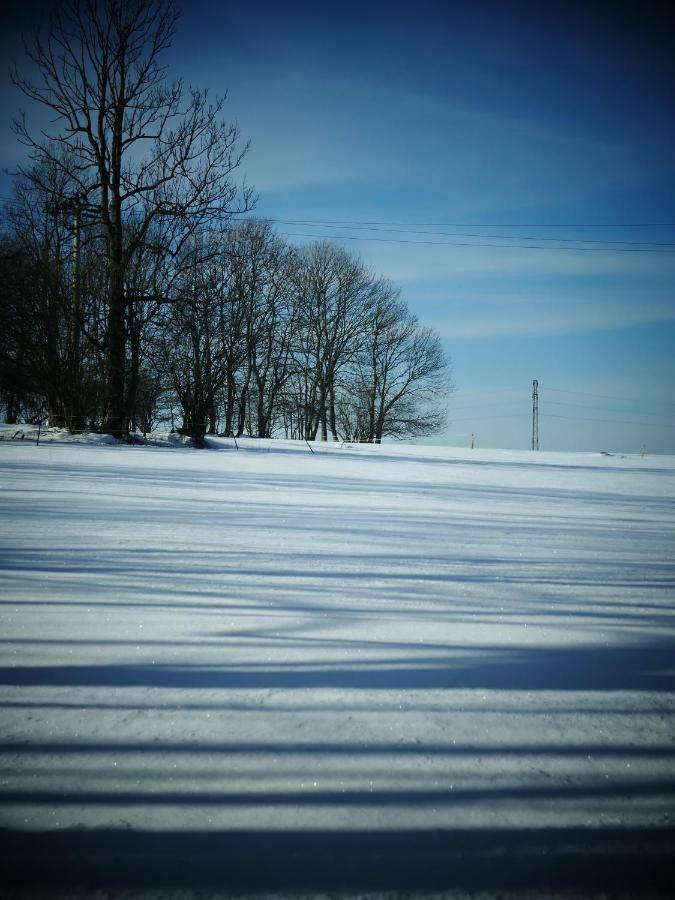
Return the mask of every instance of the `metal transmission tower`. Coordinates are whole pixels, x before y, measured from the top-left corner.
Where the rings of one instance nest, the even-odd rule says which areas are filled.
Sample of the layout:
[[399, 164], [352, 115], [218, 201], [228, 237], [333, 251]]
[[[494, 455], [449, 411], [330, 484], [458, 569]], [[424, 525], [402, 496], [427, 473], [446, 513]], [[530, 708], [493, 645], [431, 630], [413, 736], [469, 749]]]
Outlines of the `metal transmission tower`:
[[533, 404], [532, 411], [532, 450], [539, 450], [538, 421], [538, 380], [534, 379], [533, 382], [533, 389], [532, 400]]

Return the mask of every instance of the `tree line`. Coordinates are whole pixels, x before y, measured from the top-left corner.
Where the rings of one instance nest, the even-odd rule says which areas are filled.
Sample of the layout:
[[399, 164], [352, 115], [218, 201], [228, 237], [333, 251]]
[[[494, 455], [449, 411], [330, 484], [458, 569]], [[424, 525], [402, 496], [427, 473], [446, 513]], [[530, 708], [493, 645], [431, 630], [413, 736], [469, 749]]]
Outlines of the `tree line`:
[[427, 435], [443, 427], [449, 368], [438, 335], [417, 321], [392, 283], [370, 271], [354, 254], [325, 241], [298, 247], [285, 242], [268, 223], [251, 217], [255, 194], [235, 177], [247, 148], [236, 127], [221, 120], [224, 99], [168, 82], [160, 57], [173, 38], [177, 16], [171, 0], [67, 0], [51, 17], [47, 33], [36, 32], [27, 46], [31, 78], [14, 69], [13, 79], [27, 97], [48, 109], [56, 130], [35, 136], [22, 116], [13, 123], [18, 136], [28, 148], [30, 161], [16, 176], [14, 200], [5, 208], [0, 249], [0, 395], [8, 422], [48, 417], [49, 424], [74, 430], [95, 429], [122, 436], [133, 430], [149, 431], [170, 418], [180, 431], [200, 442], [207, 433], [366, 441]]

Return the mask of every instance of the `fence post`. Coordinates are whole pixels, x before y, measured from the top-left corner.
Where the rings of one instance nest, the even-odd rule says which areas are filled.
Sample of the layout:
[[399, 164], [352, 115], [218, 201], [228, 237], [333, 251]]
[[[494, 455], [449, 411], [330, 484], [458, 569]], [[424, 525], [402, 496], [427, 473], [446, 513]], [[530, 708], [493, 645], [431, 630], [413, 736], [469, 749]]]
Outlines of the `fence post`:
[[40, 419], [38, 423], [38, 434], [36, 444], [36, 446], [39, 446], [39, 444], [41, 433], [41, 428], [42, 420]]

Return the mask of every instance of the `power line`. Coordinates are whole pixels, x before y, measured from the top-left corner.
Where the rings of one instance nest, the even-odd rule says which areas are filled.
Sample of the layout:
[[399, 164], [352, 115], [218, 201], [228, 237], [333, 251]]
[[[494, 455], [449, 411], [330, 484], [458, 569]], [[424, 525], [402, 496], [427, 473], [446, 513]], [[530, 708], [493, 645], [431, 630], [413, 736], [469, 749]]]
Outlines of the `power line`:
[[[497, 401], [474, 404], [457, 407], [453, 407], [453, 412], [459, 412], [477, 409], [488, 409], [496, 407], [515, 406], [522, 407], [524, 403], [520, 400], [507, 400], [502, 402]], [[592, 411], [596, 410], [621, 413], [626, 412], [631, 412], [636, 410], [611, 408], [585, 404], [577, 404], [564, 401], [560, 401], [548, 400], [546, 406], [559, 406], [570, 407], [583, 410]], [[663, 415], [663, 411], [650, 411], [646, 409], [639, 409], [640, 414], [659, 416]], [[541, 396], [541, 388], [539, 388], [539, 396]]]
[[520, 414], [486, 415], [467, 417], [462, 417], [458, 419], [451, 417], [451, 422], [453, 423], [463, 421], [468, 421], [475, 422], [476, 420], [497, 419], [522, 418], [526, 417], [529, 418], [529, 413]]
[[495, 401], [491, 402], [474, 404], [466, 406], [454, 407], [454, 411], [464, 411], [483, 408], [491, 408], [495, 406], [499, 408], [510, 405], [522, 406], [522, 402], [519, 400], [514, 400], [510, 401], [503, 401], [505, 402]]
[[596, 397], [601, 399], [616, 400], [623, 402], [627, 399], [625, 397], [621, 398], [607, 395], [581, 391], [577, 391], [566, 389], [561, 389], [553, 387], [545, 386], [543, 390], [559, 393], [563, 393], [582, 396]]
[[491, 395], [500, 393], [515, 394], [522, 395], [522, 388], [496, 388], [488, 387], [486, 388], [467, 389], [464, 393], [487, 393]]
[[[523, 407], [523, 402], [519, 400], [509, 400], [501, 402], [497, 401], [454, 407], [451, 412], [464, 412], [471, 410], [489, 409], [495, 407], [502, 408], [505, 406], [512, 406]], [[629, 413], [636, 410], [611, 408], [600, 406], [570, 403], [565, 401], [557, 401], [549, 400], [546, 406], [560, 406], [589, 411], [599, 410], [605, 412]], [[646, 409], [640, 409], [639, 413], [657, 417], [663, 415], [663, 411], [650, 411]], [[539, 388], [539, 396], [541, 396], [541, 388]], [[480, 416], [484, 418], [487, 416]]]
[[[416, 230], [412, 227], [406, 227], [406, 223], [366, 222], [330, 220], [288, 219], [261, 217], [261, 220], [274, 224], [296, 225], [300, 227], [363, 230], [394, 234], [409, 234], [475, 238], [482, 243], [455, 241], [428, 241], [405, 238], [379, 238], [360, 235], [332, 235], [339, 240], [351, 240], [388, 243], [403, 243], [424, 245], [474, 247], [497, 249], [520, 249], [562, 251], [629, 252], [662, 253], [670, 256], [675, 250], [675, 242], [666, 242], [553, 237], [541, 235], [536, 237], [521, 235], [485, 234], [474, 232], [433, 232]], [[501, 227], [524, 228], [548, 227], [675, 227], [667, 224], [636, 223], [632, 225], [575, 226], [513, 225], [472, 225], [465, 223], [409, 223], [423, 228], [438, 227]], [[278, 232], [283, 236], [294, 237], [303, 237], [315, 239], [330, 236], [311, 233]], [[545, 246], [540, 243], [534, 244], [516, 243], [524, 241], [534, 241], [580, 245], [599, 244], [604, 246]], [[505, 244], [486, 243], [485, 238], [513, 242]], [[12, 198], [0, 197], [2, 201], [17, 204]], [[233, 218], [244, 214], [234, 213]]]
[[668, 424], [666, 423], [650, 423], [619, 420], [607, 420], [594, 418], [590, 419], [582, 417], [576, 417], [553, 414], [546, 414], [546, 418], [550, 418], [563, 419], [573, 421], [582, 421], [596, 423], [614, 424], [633, 425], [643, 427], [652, 427], [675, 428], [675, 423]]
[[[631, 400], [631, 398], [619, 397], [580, 391], [576, 391], [564, 389], [560, 389], [546, 386], [543, 390], [559, 393], [563, 393], [582, 396], [594, 397], [600, 399], [605, 399], [620, 402], [640, 402], [639, 398], [635, 398], [635, 400]], [[673, 406], [673, 404], [663, 402], [665, 406]]]
[[[540, 229], [557, 228], [561, 229], [580, 228], [586, 229], [625, 228], [675, 228], [674, 222], [562, 223], [522, 222], [518, 223], [500, 222], [402, 222], [382, 220], [350, 220], [326, 218], [318, 219], [290, 219], [262, 216], [258, 219], [274, 223], [300, 225], [315, 227], [342, 227], [364, 229], [386, 230], [390, 228], [399, 228], [411, 233], [435, 233], [426, 231], [422, 232], [413, 232], [414, 228], [513, 228], [524, 229], [535, 228]], [[536, 237], [521, 235], [497, 235], [461, 234], [464, 236], [487, 237], [586, 243], [655, 244], [659, 246], [675, 246], [675, 244], [650, 241], [645, 242], [575, 238], [563, 238], [540, 235]], [[232, 212], [232, 218], [251, 217], [251, 212]], [[15, 197], [0, 196], [1, 202], [19, 203]]]
[[[646, 428], [652, 427], [670, 429], [675, 428], [675, 422], [671, 423], [598, 418], [589, 418], [582, 416], [551, 413], [544, 413], [544, 421], [555, 419], [574, 422], [586, 422], [595, 424], [625, 425]], [[475, 425], [488, 420], [523, 419], [528, 415], [526, 413], [496, 414], [482, 415], [478, 412], [475, 416], [455, 418], [451, 414], [451, 423], [470, 422]], [[539, 383], [534, 380], [532, 398], [532, 449], [538, 449], [539, 415], [538, 403], [539, 395]], [[567, 406], [590, 411], [595, 409], [603, 411], [620, 413], [624, 410], [571, 403], [566, 401], [549, 401], [549, 405], [560, 406]], [[625, 398], [619, 398], [579, 391], [570, 391], [554, 388], [545, 388], [545, 390], [563, 393], [578, 394], [583, 396], [598, 397], [625, 402]], [[650, 412], [642, 409], [643, 414], [655, 416], [661, 416], [662, 412]], [[459, 411], [476, 408], [472, 407], [460, 407]], [[508, 389], [496, 389], [504, 391]], [[489, 406], [493, 404], [483, 404]]]
[[272, 224], [277, 224], [323, 228], [346, 228], [352, 230], [362, 230], [386, 233], [401, 234], [411, 234], [452, 237], [468, 237], [481, 239], [524, 240], [580, 244], [624, 245], [637, 246], [660, 247], [675, 247], [675, 242], [670, 242], [576, 238], [568, 238], [553, 236], [512, 235], [500, 234], [488, 234], [476, 232], [457, 232], [418, 230], [400, 227], [384, 227], [377, 225], [369, 225], [346, 221], [340, 224], [335, 224], [327, 220], [291, 219], [271, 218], [263, 217], [262, 221]]
[[[546, 413], [542, 418], [544, 422], [550, 419], [557, 419], [578, 422], [586, 422], [597, 424], [629, 425], [642, 427], [675, 428], [675, 423], [651, 423], [622, 420], [591, 418]], [[524, 413], [522, 414], [483, 415], [455, 418], [451, 415], [450, 420], [452, 425], [459, 422], [466, 422], [479, 423], [487, 420], [502, 419], [522, 419], [526, 418], [531, 419], [531, 413]]]
[[[585, 405], [570, 403], [563, 401], [548, 401], [547, 405], [551, 406], [552, 405], [557, 406], [561, 405], [590, 411], [597, 410], [622, 413], [636, 411], [634, 410], [618, 409], [592, 405]], [[664, 412], [650, 412], [642, 407], [639, 411], [640, 414], [644, 414], [656, 416], [661, 416]]]
[[549, 223], [503, 223], [455, 222], [396, 222], [380, 220], [344, 220], [328, 219], [312, 220], [305, 219], [302, 221], [321, 221], [336, 225], [353, 224], [368, 226], [428, 227], [454, 228], [458, 227], [483, 228], [631, 228], [675, 228], [675, 223], [671, 222], [653, 223], [598, 223], [594, 224], [582, 223], [553, 224]]
[[[543, 250], [550, 252], [584, 252], [627, 253], [653, 253], [665, 255], [674, 255], [672, 250], [659, 250], [654, 248], [640, 247], [609, 247], [605, 248], [593, 247], [549, 247], [533, 244], [507, 244], [460, 242], [456, 241], [420, 241], [407, 239], [381, 238], [350, 235], [334, 235], [335, 239], [387, 243], [394, 243], [420, 245], [453, 246], [476, 248], [522, 249]], [[291, 237], [304, 237], [314, 239], [329, 236], [323, 235], [280, 231], [279, 235]]]

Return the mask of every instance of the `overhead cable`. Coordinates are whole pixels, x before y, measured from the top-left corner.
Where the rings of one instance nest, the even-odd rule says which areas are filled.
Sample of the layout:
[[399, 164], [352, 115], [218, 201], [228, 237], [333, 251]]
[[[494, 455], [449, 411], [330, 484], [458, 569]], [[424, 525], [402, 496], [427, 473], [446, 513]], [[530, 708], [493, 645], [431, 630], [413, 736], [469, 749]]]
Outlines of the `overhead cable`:
[[[504, 244], [449, 241], [422, 241], [406, 239], [383, 238], [349, 235], [334, 235], [335, 240], [347, 240], [371, 242], [442, 246], [457, 246], [477, 249], [486, 248], [543, 250], [550, 252], [593, 252], [616, 253], [652, 253], [664, 255], [675, 255], [673, 250], [642, 247], [609, 247], [605, 248], [595, 247], [550, 247], [534, 244]], [[304, 237], [316, 240], [324, 236], [313, 234], [280, 231], [279, 235], [291, 237]]]
[[611, 240], [580, 238], [569, 238], [550, 236], [513, 235], [472, 232], [457, 232], [418, 230], [400, 227], [387, 227], [346, 222], [336, 224], [326, 220], [293, 219], [271, 218], [263, 217], [262, 220], [272, 224], [278, 224], [302, 227], [321, 228], [345, 228], [350, 230], [369, 231], [381, 233], [408, 234], [454, 237], [466, 237], [482, 239], [519, 240], [543, 241], [557, 243], [645, 246], [652, 247], [675, 247], [675, 242], [640, 241], [628, 240]]

